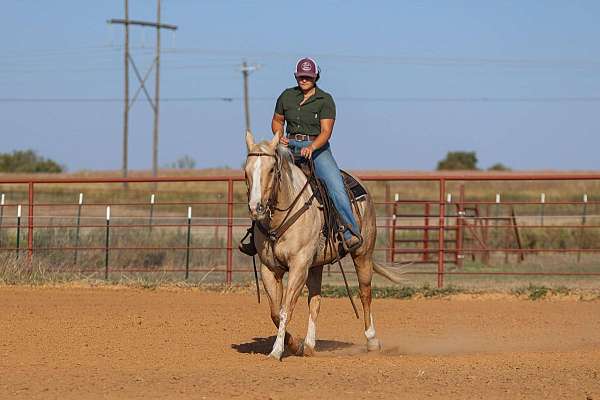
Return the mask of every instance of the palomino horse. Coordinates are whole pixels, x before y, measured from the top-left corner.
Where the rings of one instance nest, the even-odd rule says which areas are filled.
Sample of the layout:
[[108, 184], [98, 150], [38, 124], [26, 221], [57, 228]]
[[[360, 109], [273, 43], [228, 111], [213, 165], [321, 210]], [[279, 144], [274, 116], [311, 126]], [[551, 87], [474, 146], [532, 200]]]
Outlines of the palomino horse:
[[[271, 318], [278, 329], [277, 335], [270, 357], [280, 360], [286, 344], [291, 352], [298, 355], [313, 355], [316, 343], [316, 322], [320, 307], [323, 265], [335, 261], [335, 255], [325, 251], [322, 233], [324, 217], [313, 197], [311, 189], [303, 172], [294, 164], [292, 155], [287, 148], [279, 145], [281, 135], [275, 134], [272, 140], [255, 144], [251, 132], [246, 132], [246, 142], [248, 152], [245, 167], [245, 178], [248, 190], [248, 202], [251, 218], [255, 221], [254, 238], [261, 264], [262, 281], [270, 303]], [[394, 282], [400, 282], [399, 277], [373, 262], [373, 254], [376, 238], [376, 223], [374, 205], [369, 195], [357, 205], [362, 216], [356, 220], [363, 222], [360, 230], [363, 240], [362, 245], [351, 253], [357, 274], [364, 317], [365, 334], [369, 351], [380, 350], [381, 346], [376, 334], [371, 308], [371, 283], [374, 270]], [[291, 320], [297, 300], [305, 283], [308, 288], [309, 316], [307, 333], [303, 343], [285, 330]], [[279, 236], [272, 233], [283, 231], [277, 229], [290, 220], [290, 216], [297, 214], [297, 218]], [[285, 271], [289, 271], [287, 287], [284, 293], [282, 279]]]

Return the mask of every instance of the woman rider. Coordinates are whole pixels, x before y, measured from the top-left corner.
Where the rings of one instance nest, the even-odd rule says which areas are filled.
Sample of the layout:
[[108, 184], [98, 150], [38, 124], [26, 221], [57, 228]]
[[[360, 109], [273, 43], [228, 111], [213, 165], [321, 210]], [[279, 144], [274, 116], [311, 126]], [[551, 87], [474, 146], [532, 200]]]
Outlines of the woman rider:
[[[274, 115], [272, 119], [272, 133], [282, 132], [286, 124], [286, 136], [282, 135], [280, 143], [291, 148], [293, 153], [314, 161], [315, 174], [325, 182], [329, 195], [340, 215], [342, 222], [346, 228], [343, 233], [346, 249], [351, 251], [358, 247], [362, 242], [359, 231], [339, 168], [331, 152], [329, 140], [332, 134], [336, 115], [335, 104], [331, 95], [319, 88], [316, 84], [320, 76], [320, 71], [315, 60], [311, 58], [303, 58], [297, 61], [294, 75], [298, 85], [284, 90], [277, 100]], [[252, 251], [248, 245], [241, 244], [240, 250], [248, 254], [247, 250]]]

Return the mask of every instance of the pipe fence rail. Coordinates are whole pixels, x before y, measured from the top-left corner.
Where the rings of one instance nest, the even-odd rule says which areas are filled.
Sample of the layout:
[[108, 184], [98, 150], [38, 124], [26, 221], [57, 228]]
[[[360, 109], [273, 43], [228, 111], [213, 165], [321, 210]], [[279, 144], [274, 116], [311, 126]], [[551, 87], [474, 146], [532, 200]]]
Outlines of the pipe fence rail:
[[[108, 279], [111, 273], [142, 272], [178, 272], [189, 278], [191, 273], [222, 273], [226, 284], [232, 284], [235, 274], [251, 273], [247, 260], [237, 250], [237, 242], [249, 225], [242, 175], [225, 176], [140, 178], [80, 178], [0, 179], [0, 254], [29, 262], [33, 259], [47, 257], [56, 272], [98, 272]], [[361, 175], [361, 179], [369, 186], [377, 208], [378, 241], [375, 248], [378, 260], [396, 264], [411, 264], [409, 274], [434, 276], [438, 287], [443, 287], [447, 276], [537, 275], [542, 276], [600, 276], [596, 253], [600, 252], [600, 199], [600, 173], [545, 173], [535, 174], [513, 173]], [[547, 254], [572, 256], [573, 266], [568, 269], [527, 271], [523, 269], [498, 270], [497, 265], [522, 264], [532, 257], [542, 257]], [[142, 190], [132, 190], [133, 184], [149, 185]], [[479, 265], [479, 269], [467, 268], [465, 262]], [[158, 189], [158, 184], [168, 184], [168, 188]], [[536, 192], [536, 186], [548, 191]]]

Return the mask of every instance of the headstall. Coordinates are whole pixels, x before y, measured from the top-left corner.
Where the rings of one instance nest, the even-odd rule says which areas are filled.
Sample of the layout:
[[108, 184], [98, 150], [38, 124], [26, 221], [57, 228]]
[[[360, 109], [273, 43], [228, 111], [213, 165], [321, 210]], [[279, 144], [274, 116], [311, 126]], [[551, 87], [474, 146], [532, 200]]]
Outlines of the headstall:
[[302, 208], [292, 215], [290, 215], [291, 211], [298, 202], [302, 195], [309, 185], [309, 181], [308, 179], [303, 187], [288, 207], [281, 209], [276, 207], [277, 203], [277, 195], [279, 188], [281, 177], [281, 164], [279, 159], [276, 155], [263, 152], [250, 152], [247, 156], [254, 156], [258, 157], [265, 156], [275, 158], [277, 164], [272, 191], [267, 201], [265, 213], [267, 211], [271, 219], [273, 211], [287, 212], [278, 228], [273, 228], [266, 226], [259, 222], [256, 222], [256, 225], [261, 232], [270, 240], [273, 245], [283, 234], [310, 206], [314, 198], [314, 193], [310, 198], [303, 206]]

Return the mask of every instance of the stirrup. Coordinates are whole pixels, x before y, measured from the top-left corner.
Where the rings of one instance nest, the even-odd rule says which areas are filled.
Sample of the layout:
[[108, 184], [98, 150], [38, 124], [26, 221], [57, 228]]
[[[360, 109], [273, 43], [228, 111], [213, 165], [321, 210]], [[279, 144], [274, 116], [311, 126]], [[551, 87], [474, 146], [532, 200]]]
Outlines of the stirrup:
[[257, 250], [253, 242], [245, 243], [240, 242], [238, 246], [239, 251], [249, 256], [253, 256], [257, 254]]
[[[241, 240], [238, 246], [239, 251], [249, 256], [253, 256], [257, 254], [257, 250], [255, 246], [253, 234], [253, 232], [254, 222], [251, 227], [248, 229], [246, 234]], [[244, 244], [244, 240], [249, 236], [250, 237], [248, 242]]]
[[354, 243], [350, 245], [347, 242], [343, 237], [343, 234], [341, 235], [342, 237], [341, 243], [343, 248], [346, 253], [350, 253], [356, 250], [361, 247], [363, 243], [363, 239], [361, 235], [355, 235], [353, 232], [351, 237], [348, 241], [352, 240], [353, 238], [357, 238], [358, 240]]

